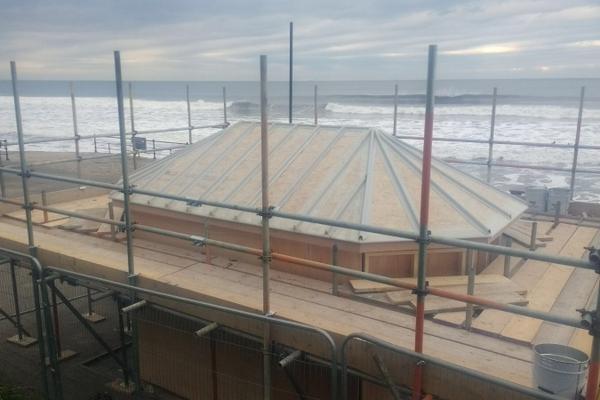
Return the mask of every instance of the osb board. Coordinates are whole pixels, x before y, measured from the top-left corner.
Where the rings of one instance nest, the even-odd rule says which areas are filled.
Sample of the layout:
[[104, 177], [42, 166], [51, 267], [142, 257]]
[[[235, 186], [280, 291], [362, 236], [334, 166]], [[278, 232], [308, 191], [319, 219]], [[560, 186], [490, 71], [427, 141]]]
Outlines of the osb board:
[[[477, 318], [473, 320], [472, 329], [494, 335], [499, 335], [500, 333], [512, 318], [511, 314], [497, 310], [484, 310]], [[527, 260], [510, 279], [529, 291], [532, 289], [550, 265], [550, 263], [536, 260]], [[559, 224], [552, 232], [554, 240], [548, 243], [547, 247], [542, 251], [557, 255], [575, 232], [576, 226], [565, 224]], [[549, 223], [539, 225], [545, 225], [552, 226]]]
[[[46, 265], [58, 265], [78, 272], [89, 273], [112, 279], [121, 280], [126, 277], [127, 267], [127, 258], [125, 253], [107, 249], [103, 247], [99, 239], [73, 233], [70, 237], [59, 236], [54, 232], [39, 228], [34, 231], [34, 240], [38, 249], [38, 255]], [[0, 246], [28, 253], [27, 233], [25, 228], [5, 223], [0, 221]], [[149, 260], [137, 259], [136, 272], [148, 277], [158, 277], [175, 271], [180, 268]]]
[[[595, 271], [581, 268], [577, 268], [572, 274], [560, 295], [556, 300], [550, 311], [555, 314], [575, 318], [581, 317], [578, 309], [586, 308], [587, 303], [591, 296], [598, 281], [598, 276]], [[575, 328], [547, 322], [544, 322], [540, 328], [537, 335], [534, 339], [534, 344], [541, 343], [556, 343], [568, 345], [571, 338], [575, 332]], [[597, 231], [591, 245], [597, 247], [600, 241], [600, 231]]]
[[[529, 301], [529, 308], [540, 311], [550, 311], [554, 303], [563, 289], [575, 268], [563, 266], [558, 264], [551, 264], [534, 288], [530, 291], [528, 297]], [[499, 333], [503, 337], [525, 343], [531, 343], [536, 335], [543, 321], [522, 316], [513, 316], [505, 328]], [[596, 234], [597, 230], [592, 228], [579, 227], [575, 233], [561, 251], [559, 255], [574, 258], [581, 258], [585, 252], [583, 247], [588, 246]]]
[[[355, 293], [362, 293], [383, 292], [397, 290], [406, 290], [401, 288], [381, 283], [368, 281], [369, 280], [350, 280], [351, 287]], [[468, 281], [468, 275], [456, 275], [454, 276], [437, 276], [427, 277], [428, 284], [432, 287], [441, 287], [466, 285]], [[475, 282], [479, 284], [490, 283], [510, 283], [509, 279], [501, 275], [494, 275], [489, 274], [485, 275], [476, 275]], [[416, 285], [418, 279], [414, 278], [396, 278], [395, 280], [400, 283]]]

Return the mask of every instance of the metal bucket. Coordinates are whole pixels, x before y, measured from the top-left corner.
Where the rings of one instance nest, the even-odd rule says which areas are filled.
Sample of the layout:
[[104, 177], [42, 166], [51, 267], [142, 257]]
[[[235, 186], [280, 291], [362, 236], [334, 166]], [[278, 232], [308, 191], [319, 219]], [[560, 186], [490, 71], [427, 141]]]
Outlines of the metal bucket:
[[581, 392], [585, 384], [586, 380], [589, 359], [586, 354], [572, 347], [556, 344], [538, 344], [534, 348], [533, 382], [535, 387], [545, 392], [569, 399], [576, 399]]

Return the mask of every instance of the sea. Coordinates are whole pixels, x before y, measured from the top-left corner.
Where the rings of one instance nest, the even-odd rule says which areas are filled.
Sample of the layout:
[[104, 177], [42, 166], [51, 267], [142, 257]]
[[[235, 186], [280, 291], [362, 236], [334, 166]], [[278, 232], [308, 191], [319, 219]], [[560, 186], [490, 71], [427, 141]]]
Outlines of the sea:
[[[466, 80], [438, 80], [435, 87], [436, 99], [434, 126], [434, 138], [467, 138], [487, 140], [490, 134], [493, 87], [498, 91], [495, 124], [495, 139], [502, 140], [570, 144], [574, 144], [577, 127], [581, 88], [585, 87], [580, 144], [600, 146], [600, 79], [524, 79]], [[398, 83], [398, 135], [422, 136], [424, 123], [425, 82], [417, 80], [400, 81], [296, 81], [293, 86], [293, 122], [312, 124], [314, 116], [314, 86], [318, 86], [317, 111], [320, 125], [359, 126], [377, 128], [391, 135], [393, 128], [394, 85]], [[224, 86], [227, 96], [225, 105], [229, 122], [260, 119], [259, 83], [236, 81], [227, 82], [135, 81], [131, 83], [133, 99], [135, 129], [139, 131], [167, 128], [185, 128], [187, 123], [186, 85], [189, 85], [193, 126], [208, 126], [222, 123], [224, 111], [222, 92]], [[69, 81], [19, 81], [24, 132], [27, 140], [73, 135], [73, 127]], [[117, 107], [115, 83], [108, 81], [73, 81], [76, 98], [78, 129], [80, 135], [118, 133]], [[494, 159], [501, 162], [570, 168], [573, 160], [573, 149], [494, 145]], [[570, 174], [566, 172], [503, 167], [494, 167], [490, 178], [492, 184], [504, 190], [532, 185], [544, 185], [548, 187], [569, 187]], [[433, 153], [435, 157], [448, 160], [487, 161], [488, 144], [442, 142], [434, 142]], [[16, 129], [11, 81], [0, 81], [0, 140], [16, 141]], [[268, 86], [269, 116], [270, 121], [288, 122], [288, 82], [270, 82]], [[574, 200], [600, 202], [600, 175], [579, 172], [576, 180]], [[152, 135], [158, 148], [166, 148], [187, 141], [187, 130]], [[581, 149], [578, 161], [579, 168], [600, 170], [600, 150]], [[74, 141], [29, 144], [27, 150], [48, 151], [74, 151]], [[469, 164], [453, 165], [481, 179], [487, 179], [487, 167]], [[97, 150], [101, 152], [115, 151], [118, 146], [116, 139], [97, 139]], [[217, 128], [194, 130], [194, 142], [216, 132]], [[130, 129], [128, 86], [124, 86], [127, 125]], [[81, 151], [94, 151], [93, 140], [81, 141]], [[406, 140], [417, 148], [423, 146], [420, 140]], [[169, 150], [162, 150], [158, 156], [169, 154]]]

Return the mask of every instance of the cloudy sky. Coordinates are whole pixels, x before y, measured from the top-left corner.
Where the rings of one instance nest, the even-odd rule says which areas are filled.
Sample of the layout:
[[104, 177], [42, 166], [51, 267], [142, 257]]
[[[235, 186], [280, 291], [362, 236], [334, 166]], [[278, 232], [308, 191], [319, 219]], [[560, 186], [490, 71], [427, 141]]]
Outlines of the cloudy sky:
[[126, 78], [141, 80], [255, 80], [258, 74], [258, 54], [269, 55], [270, 79], [285, 79], [287, 66], [288, 22], [293, 19], [295, 26], [295, 72], [298, 80], [391, 79], [423, 79], [425, 74], [427, 44], [436, 43], [439, 48], [438, 77], [448, 78], [600, 77], [600, 3], [596, 0], [492, 0], [470, 1], [438, 0], [295, 0], [102, 0], [0, 0], [0, 60], [5, 67], [3, 80], [8, 78], [8, 60], [17, 60], [21, 77], [25, 79], [109, 79], [113, 77], [112, 50], [121, 49]]

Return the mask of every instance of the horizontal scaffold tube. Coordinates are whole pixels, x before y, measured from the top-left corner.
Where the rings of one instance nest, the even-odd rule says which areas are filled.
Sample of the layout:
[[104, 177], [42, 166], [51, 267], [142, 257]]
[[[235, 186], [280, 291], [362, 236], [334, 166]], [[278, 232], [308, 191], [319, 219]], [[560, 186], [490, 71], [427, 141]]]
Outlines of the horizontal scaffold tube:
[[559, 400], [564, 398], [540, 390], [524, 386], [499, 378], [491, 376], [465, 366], [451, 363], [423, 353], [418, 353], [381, 340], [373, 336], [362, 333], [353, 333], [346, 336], [340, 347], [341, 357], [342, 379], [341, 383], [342, 389], [342, 400], [347, 400], [347, 372], [347, 362], [346, 351], [350, 342], [354, 340], [358, 340], [416, 359], [424, 361], [426, 364], [435, 365], [496, 385], [536, 399], [553, 400]]
[[[24, 141], [24, 145], [65, 141], [81, 140], [99, 138], [118, 138], [120, 133], [103, 133], [101, 134], [93, 134], [73, 136], [63, 136], [51, 137], [35, 139], [31, 139]], [[127, 136], [163, 133], [176, 132], [181, 132], [190, 130], [226, 128], [229, 125], [222, 124], [216, 124], [214, 125], [189, 126], [178, 128], [170, 128], [150, 130], [141, 130], [133, 132], [126, 132]], [[14, 146], [19, 144], [15, 141], [7, 142], [9, 141], [4, 141], [1, 146]]]
[[[523, 141], [495, 140], [491, 141], [487, 139], [452, 138], [446, 137], [434, 137], [432, 141], [449, 142], [472, 143], [486, 144], [493, 143], [493, 144], [518, 146], [533, 147], [556, 148], [572, 149], [576, 146], [572, 144], [550, 143], [529, 142]], [[419, 136], [409, 135], [396, 135], [395, 137], [399, 139], [412, 140], [418, 140], [422, 141], [424, 138]], [[585, 149], [596, 150], [600, 149], [600, 146], [596, 145], [578, 145], [579, 149]]]
[[[488, 300], [477, 296], [461, 294], [435, 288], [426, 288], [427, 293], [437, 296], [489, 308], [561, 324], [578, 328], [587, 328], [581, 319], [561, 317], [552, 313], [537, 311], [518, 306], [505, 304]], [[416, 284], [400, 282], [392, 278], [333, 265], [316, 261], [299, 258], [274, 252], [270, 254], [272, 259], [345, 275], [410, 290], [417, 290]], [[261, 250], [245, 246], [233, 244], [212, 239], [170, 231], [159, 228], [136, 224], [135, 228], [140, 230], [190, 241], [198, 245], [211, 246], [258, 256], [263, 255]]]

